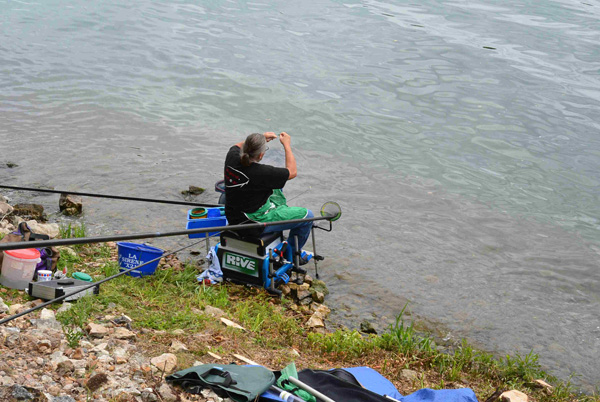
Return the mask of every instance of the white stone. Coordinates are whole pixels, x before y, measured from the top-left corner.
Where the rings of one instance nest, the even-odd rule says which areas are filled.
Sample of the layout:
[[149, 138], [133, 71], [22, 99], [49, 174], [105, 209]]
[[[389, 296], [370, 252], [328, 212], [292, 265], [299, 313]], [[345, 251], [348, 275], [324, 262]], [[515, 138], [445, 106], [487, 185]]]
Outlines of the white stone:
[[53, 382], [53, 378], [47, 375], [42, 375], [41, 379], [42, 383], [47, 384], [49, 384]]
[[315, 313], [310, 318], [307, 322], [306, 325], [310, 328], [321, 328], [325, 327], [324, 320]]
[[7, 215], [13, 211], [14, 209], [12, 206], [5, 202], [0, 202], [0, 215]]
[[60, 232], [59, 225], [55, 223], [51, 223], [43, 224], [45, 223], [40, 223], [34, 220], [29, 220], [31, 221], [27, 221], [27, 224], [31, 230], [35, 233], [48, 235], [50, 238], [54, 238], [58, 236]]
[[218, 308], [208, 305], [207, 305], [204, 310], [204, 312], [207, 316], [208, 315], [219, 318], [223, 316], [225, 314], [224, 311]]
[[60, 308], [56, 311], [57, 314], [65, 312], [71, 309], [72, 308], [72, 304], [67, 302], [63, 302], [63, 303]]
[[173, 340], [173, 341], [170, 347], [170, 350], [174, 352], [178, 352], [184, 350], [182, 351], [186, 351], [188, 350], [187, 346], [183, 343], [177, 340]]
[[176, 367], [177, 363], [177, 358], [174, 354], [166, 353], [159, 356], [155, 357], [151, 359], [151, 364], [160, 370], [166, 373], [170, 373]]
[[534, 382], [538, 387], [543, 388], [548, 390], [552, 390], [553, 388], [554, 387], [541, 379], [536, 379]]
[[6, 377], [2, 377], [2, 385], [7, 386], [11, 386], [15, 384], [15, 382], [11, 377], [5, 376]]
[[22, 304], [18, 304], [18, 303], [10, 306], [8, 311], [9, 315], [13, 315], [17, 313], [23, 306]]
[[43, 308], [40, 315], [40, 319], [45, 320], [55, 319], [55, 312], [49, 309]]
[[101, 338], [108, 334], [108, 329], [102, 325], [93, 323], [89, 323], [87, 327], [88, 332], [91, 337], [96, 338]]
[[1, 298], [0, 299], [0, 314], [9, 312], [9, 306], [5, 304]]
[[115, 331], [114, 336], [115, 338], [120, 339], [126, 340], [135, 339], [137, 335], [133, 332], [123, 327], [118, 327]]
[[504, 402], [527, 402], [528, 400], [528, 396], [522, 392], [517, 390], [511, 390], [505, 392], [500, 395], [500, 400]]
[[102, 355], [97, 358], [97, 361], [104, 363], [112, 363], [113, 359], [110, 355], [106, 354], [108, 355]]

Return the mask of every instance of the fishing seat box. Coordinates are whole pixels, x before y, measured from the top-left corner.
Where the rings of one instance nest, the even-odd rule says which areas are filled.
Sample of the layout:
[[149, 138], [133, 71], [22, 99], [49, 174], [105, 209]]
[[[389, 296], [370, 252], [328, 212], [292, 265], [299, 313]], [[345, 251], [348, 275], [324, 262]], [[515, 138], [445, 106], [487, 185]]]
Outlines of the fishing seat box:
[[[33, 297], [45, 300], [50, 300], [72, 293], [92, 284], [92, 282], [69, 278], [64, 279], [39, 282], [30, 282], [28, 288], [28, 294]], [[78, 299], [86, 295], [91, 294], [97, 295], [99, 292], [99, 284], [84, 291], [72, 295], [65, 298], [64, 301], [70, 301]]]
[[256, 236], [243, 236], [231, 231], [223, 231], [220, 236], [220, 243], [217, 250], [217, 254], [221, 267], [224, 279], [239, 283], [246, 283], [260, 286], [264, 286], [268, 275], [269, 263], [269, 254], [273, 248], [277, 247], [284, 239], [283, 232], [278, 232], [263, 234]]

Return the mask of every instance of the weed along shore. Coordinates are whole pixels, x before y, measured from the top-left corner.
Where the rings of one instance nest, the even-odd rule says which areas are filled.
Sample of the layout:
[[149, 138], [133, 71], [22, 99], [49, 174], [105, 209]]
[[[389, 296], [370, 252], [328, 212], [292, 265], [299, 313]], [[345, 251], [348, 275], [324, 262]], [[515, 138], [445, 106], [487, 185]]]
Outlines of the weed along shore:
[[[567, 382], [562, 382], [542, 372], [536, 355], [498, 357], [474, 349], [465, 342], [448, 354], [439, 351], [433, 339], [417, 333], [401, 313], [385, 334], [369, 335], [346, 329], [327, 330], [326, 285], [307, 278], [307, 284], [286, 286], [281, 297], [274, 297], [261, 288], [227, 284], [206, 286], [195, 278], [206, 267], [203, 261], [180, 261], [175, 255], [161, 259], [155, 274], [141, 278], [123, 275], [102, 284], [97, 295], [91, 294], [73, 301], [53, 304], [0, 326], [0, 400], [64, 401], [223, 401], [209, 389], [196, 396], [165, 382], [165, 375], [200, 364], [214, 363], [259, 364], [271, 370], [280, 370], [293, 361], [299, 369], [322, 369], [363, 366], [371, 367], [390, 380], [404, 396], [423, 388], [441, 389], [472, 388], [479, 401], [511, 400], [552, 401], [600, 401], [597, 395], [581, 395]], [[59, 247], [60, 257], [57, 269], [88, 274], [96, 282], [119, 272], [116, 243]], [[43, 303], [19, 290], [0, 287], [0, 320]], [[60, 237], [85, 237], [84, 226], [69, 226], [60, 228]]]

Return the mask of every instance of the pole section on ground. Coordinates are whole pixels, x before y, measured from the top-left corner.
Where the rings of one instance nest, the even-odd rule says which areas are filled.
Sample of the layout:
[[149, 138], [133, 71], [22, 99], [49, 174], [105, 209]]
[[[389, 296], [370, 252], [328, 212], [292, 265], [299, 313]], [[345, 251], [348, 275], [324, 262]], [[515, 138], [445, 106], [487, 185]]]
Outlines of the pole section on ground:
[[293, 377], [288, 377], [288, 379], [291, 383], [308, 392], [317, 398], [323, 401], [324, 402], [335, 402], [334, 400], [328, 397], [320, 392], [297, 379]]

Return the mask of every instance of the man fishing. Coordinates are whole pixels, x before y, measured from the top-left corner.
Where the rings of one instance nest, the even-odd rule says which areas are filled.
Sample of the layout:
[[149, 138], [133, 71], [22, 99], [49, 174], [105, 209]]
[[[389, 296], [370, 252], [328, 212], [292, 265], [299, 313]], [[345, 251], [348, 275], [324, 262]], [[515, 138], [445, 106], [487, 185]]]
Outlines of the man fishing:
[[[224, 170], [225, 186], [225, 213], [229, 224], [233, 225], [246, 223], [279, 221], [310, 218], [314, 216], [311, 210], [304, 208], [287, 206], [282, 190], [288, 180], [294, 179], [297, 175], [296, 161], [292, 151], [290, 136], [284, 132], [280, 133], [279, 140], [285, 150], [285, 168], [272, 166], [260, 163], [268, 149], [267, 143], [279, 137], [273, 132], [265, 132], [264, 134], [256, 133], [251, 134], [243, 141], [236, 144], [230, 148], [226, 158]], [[261, 233], [268, 233], [289, 230], [290, 245], [295, 256], [296, 251], [293, 239], [297, 235], [299, 251], [304, 246], [311, 232], [313, 222], [301, 222], [268, 226]], [[306, 260], [300, 257], [300, 265], [306, 264]]]

